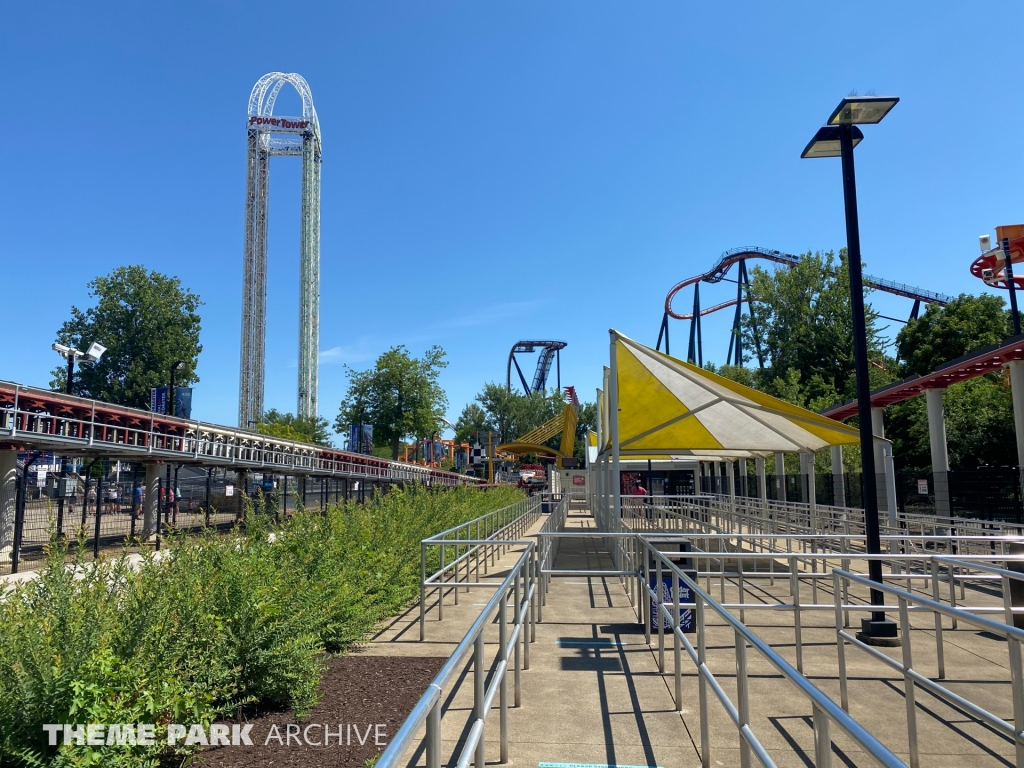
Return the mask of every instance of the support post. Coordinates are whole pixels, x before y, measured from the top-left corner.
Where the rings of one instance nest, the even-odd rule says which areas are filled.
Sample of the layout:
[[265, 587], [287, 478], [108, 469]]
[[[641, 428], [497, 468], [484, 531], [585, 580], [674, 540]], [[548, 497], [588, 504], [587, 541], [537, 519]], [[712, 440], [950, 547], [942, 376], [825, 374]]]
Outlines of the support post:
[[[930, 388], [925, 391], [933, 481], [933, 487], [935, 495], [935, 510], [937, 516], [950, 516], [951, 510], [948, 481], [948, 457], [943, 398], [945, 388]], [[1015, 425], [1019, 423], [1019, 419], [1024, 418], [1024, 406], [1020, 409], [1014, 408]], [[1018, 450], [1020, 450], [1020, 435], [1024, 433], [1018, 428]], [[1021, 386], [1024, 387], [1024, 376], [1018, 376], [1021, 381]], [[1011, 384], [1013, 380], [1013, 373], [1011, 368]], [[1022, 412], [1018, 417], [1018, 410]]]
[[846, 507], [842, 449], [842, 445], [836, 445], [831, 447], [831, 468], [833, 484], [833, 505], [840, 507]]
[[805, 452], [800, 452], [799, 455], [801, 479], [801, 487], [802, 501], [807, 504], [811, 504], [809, 493], [811, 481], [810, 476], [813, 471], [813, 454]]
[[1007, 364], [1010, 376], [1011, 394], [1014, 416], [1014, 422], [1016, 438], [1018, 465], [1024, 467], [1024, 360], [1015, 360]]
[[610, 397], [609, 418], [611, 430], [612, 454], [612, 475], [611, 479], [612, 487], [612, 516], [616, 521], [621, 519], [621, 493], [619, 417], [619, 397], [617, 377], [617, 340], [616, 335], [613, 331], [610, 335], [610, 356], [611, 368], [609, 382]]
[[140, 539], [146, 541], [156, 533], [157, 519], [159, 512], [160, 474], [160, 465], [153, 463], [148, 463], [144, 466], [146, 471], [142, 533]]
[[766, 462], [763, 456], [755, 458], [755, 468], [757, 476], [758, 490], [758, 494], [763, 506], [766, 505], [767, 499], [766, 474]]
[[10, 567], [12, 560], [17, 498], [17, 450], [0, 450], [0, 570]]
[[[869, 480], [875, 483], [879, 508], [890, 511], [891, 505], [888, 496], [888, 486], [883, 444], [880, 440], [873, 440], [874, 465], [876, 474], [874, 478], [865, 478], [865, 482]], [[872, 434], [876, 438], [884, 438], [884, 407], [871, 407]]]
[[787, 499], [787, 493], [784, 454], [782, 451], [775, 454], [775, 479], [777, 490], [777, 500], [785, 502]]
[[236, 492], [238, 495], [238, 504], [236, 520], [243, 520], [245, 513], [245, 500], [248, 490], [248, 474], [247, 470], [240, 470], [236, 472]]

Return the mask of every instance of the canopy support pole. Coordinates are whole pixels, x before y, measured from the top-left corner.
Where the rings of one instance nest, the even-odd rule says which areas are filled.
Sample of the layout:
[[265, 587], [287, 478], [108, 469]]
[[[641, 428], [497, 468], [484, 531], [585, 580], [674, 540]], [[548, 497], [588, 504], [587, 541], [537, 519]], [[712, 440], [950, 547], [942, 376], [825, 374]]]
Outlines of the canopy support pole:
[[619, 427], [619, 391], [617, 377], [617, 342], [615, 332], [610, 332], [610, 353], [611, 373], [609, 383], [610, 397], [609, 418], [611, 431], [612, 449], [612, 517], [616, 520], [621, 519], [621, 497]]

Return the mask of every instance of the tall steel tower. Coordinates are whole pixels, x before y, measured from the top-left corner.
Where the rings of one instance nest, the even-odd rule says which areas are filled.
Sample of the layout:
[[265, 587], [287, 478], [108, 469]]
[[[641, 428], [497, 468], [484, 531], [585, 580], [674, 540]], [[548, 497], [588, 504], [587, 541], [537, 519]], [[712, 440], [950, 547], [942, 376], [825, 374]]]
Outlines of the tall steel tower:
[[[301, 157], [303, 162], [301, 199], [299, 364], [297, 415], [314, 417], [317, 413], [319, 323], [319, 240], [320, 216], [321, 135], [310, 89], [304, 78], [296, 73], [271, 72], [260, 78], [250, 93], [247, 122], [248, 170], [246, 209], [239, 406], [239, 427], [252, 429], [262, 417], [264, 402], [267, 252], [267, 209], [269, 178], [269, 157], [278, 155]], [[272, 115], [276, 99], [285, 82], [291, 84], [302, 99], [302, 117], [282, 117]]]

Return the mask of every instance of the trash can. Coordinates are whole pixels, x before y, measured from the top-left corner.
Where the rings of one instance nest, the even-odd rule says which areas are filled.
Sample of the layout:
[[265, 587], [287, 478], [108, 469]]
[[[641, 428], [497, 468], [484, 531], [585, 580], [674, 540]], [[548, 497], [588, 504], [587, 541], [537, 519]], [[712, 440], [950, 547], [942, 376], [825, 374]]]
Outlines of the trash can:
[[562, 499], [562, 494], [550, 494], [541, 503], [541, 514], [549, 514], [553, 512]]
[[[687, 539], [677, 536], [654, 535], [643, 537], [655, 550], [666, 553], [681, 553], [670, 558], [686, 576], [696, 581], [697, 573], [692, 557], [681, 557], [682, 553], [692, 553], [692, 543]], [[693, 602], [692, 591], [686, 582], [675, 577], [663, 564], [660, 593], [661, 603], [673, 603], [673, 581], [679, 581], [679, 603]], [[680, 609], [680, 625], [684, 633], [695, 633], [696, 629], [693, 609]], [[649, 587], [658, 593], [657, 578], [657, 561], [653, 554], [649, 552], [648, 557]], [[652, 598], [650, 605], [650, 626], [653, 631], [657, 631], [659, 618], [656, 603]], [[672, 616], [666, 615], [661, 617], [663, 629], [672, 630]]]

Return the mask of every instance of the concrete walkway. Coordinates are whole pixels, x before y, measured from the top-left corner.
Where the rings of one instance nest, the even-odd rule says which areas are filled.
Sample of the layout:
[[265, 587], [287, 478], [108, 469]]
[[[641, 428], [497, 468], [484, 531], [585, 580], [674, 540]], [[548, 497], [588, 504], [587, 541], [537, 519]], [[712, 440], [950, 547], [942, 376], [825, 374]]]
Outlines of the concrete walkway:
[[[683, 712], [674, 711], [671, 636], [666, 636], [666, 675], [659, 673], [656, 638], [652, 649], [646, 645], [643, 629], [618, 577], [567, 577], [553, 578], [531, 652], [531, 666], [522, 673], [522, 707], [509, 709], [509, 765], [559, 768], [593, 766], [684, 768], [700, 765], [696, 669], [683, 652]], [[779, 766], [813, 766], [814, 745], [809, 701], [755, 651], [748, 650], [752, 728]], [[918, 723], [922, 767], [1013, 766], [1013, 747], [991, 729], [918, 689]], [[444, 622], [437, 621], [436, 596], [430, 598], [425, 642], [419, 642], [418, 605], [390, 622], [361, 652], [372, 655], [449, 656], [494, 592], [491, 586], [461, 590], [457, 607], [450, 592], [446, 599]], [[946, 627], [947, 686], [1003, 716], [1011, 716], [1005, 643], [965, 626], [955, 632]], [[848, 649], [851, 714], [904, 760], [908, 762], [907, 719], [902, 678], [860, 651]], [[807, 612], [803, 634], [805, 675], [838, 703], [839, 691], [833, 619], [829, 611]], [[472, 669], [469, 657], [461, 677], [449, 688], [442, 726], [442, 764], [453, 765], [467, 735], [472, 711]], [[735, 702], [735, 636], [733, 630], [709, 615], [707, 630], [708, 665]], [[747, 610], [747, 626], [785, 658], [795, 664], [792, 613]], [[713, 766], [735, 766], [740, 764], [738, 732], [719, 701], [708, 691]], [[555, 568], [584, 570], [612, 567], [600, 539], [563, 539]], [[930, 614], [920, 614], [914, 621], [915, 666], [924, 674], [934, 676], [934, 632], [929, 632]], [[833, 728], [833, 765], [853, 766], [874, 764], [848, 737]], [[788, 582], [747, 584], [747, 601], [788, 602]], [[493, 710], [486, 723], [487, 763], [498, 764], [499, 711]], [[595, 528], [589, 511], [571, 511], [566, 530]], [[484, 579], [499, 582], [519, 553], [507, 553]], [[486, 634], [488, 666], [496, 652], [497, 628], [493, 623]], [[729, 603], [739, 599], [736, 583], [727, 580], [722, 596]], [[422, 750], [410, 754], [410, 765], [425, 765]], [[821, 603], [832, 598], [823, 584]], [[896, 659], [900, 649], [886, 649]]]
[[[522, 674], [522, 707], [509, 710], [510, 765], [583, 764], [677, 768], [701, 765], [692, 734], [674, 705], [668, 679], [658, 673], [656, 654], [645, 645], [643, 629], [618, 578], [554, 578], [543, 611], [544, 621], [536, 626], [536, 641], [531, 647], [531, 667]], [[418, 642], [418, 607], [414, 607], [384, 628], [361, 652], [372, 655], [449, 656], [491, 596], [493, 589], [476, 588], [460, 594], [460, 606], [454, 606], [451, 594], [446, 599], [444, 622], [438, 622], [435, 601], [431, 601], [425, 642]], [[442, 761], [447, 762], [466, 735], [472, 704], [472, 666], [464, 674], [465, 683], [451, 699], [443, 721]], [[611, 561], [597, 539], [575, 539], [562, 542], [556, 567], [563, 569], [611, 568]], [[498, 710], [487, 718], [487, 763], [498, 763]], [[566, 529], [594, 527], [589, 511], [571, 511]], [[517, 555], [509, 552], [487, 576], [500, 581]], [[489, 660], [498, 633], [493, 629], [487, 636]], [[413, 764], [424, 765], [422, 753], [416, 753]]]

